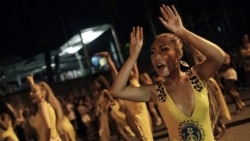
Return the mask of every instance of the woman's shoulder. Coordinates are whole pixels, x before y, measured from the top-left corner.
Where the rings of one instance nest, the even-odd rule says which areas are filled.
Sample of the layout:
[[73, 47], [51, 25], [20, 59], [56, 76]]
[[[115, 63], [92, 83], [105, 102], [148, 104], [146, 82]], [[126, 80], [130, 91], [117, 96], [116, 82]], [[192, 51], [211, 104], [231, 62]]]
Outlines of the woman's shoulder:
[[51, 106], [50, 105], [48, 102], [44, 101], [43, 102], [39, 102], [38, 105], [38, 106], [42, 108], [47, 107]]

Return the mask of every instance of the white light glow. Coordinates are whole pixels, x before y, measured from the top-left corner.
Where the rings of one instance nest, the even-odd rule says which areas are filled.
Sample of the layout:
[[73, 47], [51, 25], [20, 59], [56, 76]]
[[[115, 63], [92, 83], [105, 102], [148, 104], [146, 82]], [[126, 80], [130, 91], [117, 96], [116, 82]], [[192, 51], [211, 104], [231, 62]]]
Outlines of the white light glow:
[[63, 50], [59, 55], [60, 56], [62, 56], [66, 54], [74, 54], [79, 51], [82, 47], [82, 45], [77, 45], [79, 46], [71, 46]]
[[[51, 65], [52, 68], [56, 66], [55, 62], [54, 64], [53, 62]], [[42, 69], [46, 69], [46, 66], [44, 65], [40, 68]]]
[[105, 57], [101, 57], [99, 61], [101, 67], [105, 66], [107, 63], [107, 61]]
[[91, 31], [93, 30], [89, 31], [83, 32], [81, 34], [83, 44], [87, 44], [91, 42], [101, 35], [103, 32], [104, 31]]

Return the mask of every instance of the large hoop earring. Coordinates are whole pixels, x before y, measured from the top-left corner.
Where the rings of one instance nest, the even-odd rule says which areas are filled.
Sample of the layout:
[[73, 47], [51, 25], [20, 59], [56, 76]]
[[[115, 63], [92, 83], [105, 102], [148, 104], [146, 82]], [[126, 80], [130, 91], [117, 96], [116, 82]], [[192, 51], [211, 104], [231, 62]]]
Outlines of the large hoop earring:
[[189, 68], [190, 67], [188, 63], [184, 61], [181, 60], [179, 61], [181, 65], [187, 68]]

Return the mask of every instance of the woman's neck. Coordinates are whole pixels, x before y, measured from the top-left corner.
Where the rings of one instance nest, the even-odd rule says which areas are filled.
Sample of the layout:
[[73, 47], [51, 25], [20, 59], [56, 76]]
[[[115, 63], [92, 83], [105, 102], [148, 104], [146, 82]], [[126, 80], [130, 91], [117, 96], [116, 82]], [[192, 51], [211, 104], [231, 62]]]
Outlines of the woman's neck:
[[165, 82], [164, 83], [168, 85], [171, 85], [178, 84], [186, 80], [186, 76], [184, 72], [183, 73], [180, 69], [176, 69], [176, 71], [174, 71], [169, 75], [166, 77], [165, 78]]
[[48, 103], [43, 99], [39, 101], [37, 105], [38, 105], [39, 109], [40, 107], [40, 105], [44, 103]]

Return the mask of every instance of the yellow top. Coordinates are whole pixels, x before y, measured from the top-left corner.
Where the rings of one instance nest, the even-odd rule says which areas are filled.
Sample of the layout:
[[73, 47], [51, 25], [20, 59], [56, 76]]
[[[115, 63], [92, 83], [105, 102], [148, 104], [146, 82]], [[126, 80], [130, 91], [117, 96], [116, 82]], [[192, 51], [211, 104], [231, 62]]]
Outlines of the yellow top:
[[120, 106], [118, 102], [116, 101], [118, 100], [114, 100], [114, 102], [115, 104], [110, 106], [112, 110], [111, 109], [110, 114], [113, 120], [114, 120], [118, 127], [124, 128], [124, 131], [125, 129], [127, 133], [131, 136], [135, 136], [134, 132], [131, 129], [126, 120], [126, 116], [125, 113], [120, 110]]
[[216, 110], [219, 110], [220, 116], [221, 114], [223, 118], [227, 120], [231, 120], [231, 115], [226, 102], [223, 94], [217, 82], [214, 78], [211, 77], [208, 81], [207, 83], [210, 88], [211, 88], [213, 93], [211, 94], [215, 99], [217, 104], [216, 106]]
[[68, 135], [70, 139], [70, 141], [76, 141], [76, 135], [75, 130], [73, 126], [68, 118], [69, 117], [64, 116], [63, 118], [62, 125], [63, 129]]
[[14, 131], [13, 127], [12, 122], [9, 116], [7, 117], [9, 117], [8, 124], [8, 128], [5, 132], [4, 130], [0, 128], [0, 141], [4, 140], [6, 137], [11, 137], [13, 141], [19, 141], [17, 136]]
[[[124, 100], [125, 104], [126, 112], [126, 116], [127, 120], [131, 120], [127, 123], [130, 123], [130, 127], [131, 125], [133, 130], [136, 134], [137, 138], [139, 138], [140, 141], [153, 141], [153, 132], [151, 123], [151, 119], [150, 114], [147, 107], [146, 102], [138, 102], [126, 100]], [[138, 87], [140, 86], [139, 81], [136, 80], [138, 79], [131, 79], [130, 81], [130, 85], [134, 87]]]
[[193, 91], [195, 100], [194, 109], [192, 114], [191, 117], [188, 117], [181, 112], [168, 94], [164, 86], [160, 83], [156, 84], [156, 88], [157, 92], [155, 96], [156, 96], [158, 107], [162, 117], [167, 127], [170, 141], [212, 141], [214, 140], [209, 113], [209, 106], [208, 95], [206, 87], [204, 87], [204, 85], [198, 78], [190, 68], [190, 70], [186, 72], [189, 77], [189, 81], [191, 86], [192, 86]]
[[[42, 118], [41, 113], [38, 112], [35, 117], [34, 123], [34, 127], [37, 131], [39, 136], [39, 141], [46, 141], [45, 136], [45, 131], [47, 130], [44, 125], [45, 125], [44, 120]], [[46, 105], [48, 109], [50, 118], [51, 126], [51, 139], [56, 139], [56, 141], [61, 141], [59, 134], [57, 131], [56, 126], [56, 115], [54, 110], [50, 104], [48, 102]]]
[[151, 124], [151, 118], [147, 108], [147, 106], [145, 102], [136, 102], [125, 100], [124, 99], [125, 103], [127, 112], [126, 111], [127, 116], [130, 116], [130, 120], [133, 120], [133, 122], [132, 122], [137, 129], [140, 135], [138, 136], [144, 141], [153, 141], [153, 132]]
[[95, 113], [96, 111], [96, 116], [98, 116], [99, 122], [99, 132], [100, 140], [103, 141], [110, 141], [110, 135], [109, 118], [108, 112], [109, 102], [110, 104], [109, 100], [105, 94], [100, 94], [97, 100], [96, 104]]

